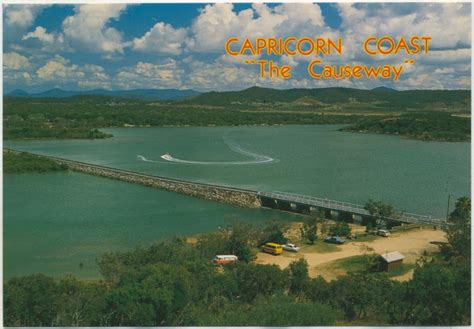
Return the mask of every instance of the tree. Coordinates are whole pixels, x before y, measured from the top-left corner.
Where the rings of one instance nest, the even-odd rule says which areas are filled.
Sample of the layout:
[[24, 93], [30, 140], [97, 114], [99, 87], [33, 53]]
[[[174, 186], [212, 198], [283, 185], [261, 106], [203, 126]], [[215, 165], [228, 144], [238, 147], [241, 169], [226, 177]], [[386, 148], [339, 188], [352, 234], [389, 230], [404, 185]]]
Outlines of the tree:
[[37, 274], [18, 278], [13, 278], [5, 285], [4, 296], [4, 307], [5, 325], [10, 326], [22, 326], [26, 327], [41, 326], [53, 326], [55, 317], [55, 305], [57, 297], [58, 288], [56, 283], [53, 278], [41, 274]]
[[[386, 275], [370, 273], [351, 273], [334, 281], [329, 284], [328, 293], [330, 297], [328, 302], [343, 311], [347, 319], [351, 321], [364, 318], [377, 319], [384, 316], [383, 308], [389, 303], [393, 302], [398, 303], [403, 301], [393, 301], [390, 299], [392, 292], [396, 289], [398, 284], [389, 279]], [[380, 320], [374, 323], [381, 324]]]
[[293, 294], [298, 296], [302, 294], [307, 286], [309, 278], [308, 275], [308, 264], [304, 258], [300, 258], [300, 259], [289, 264], [289, 292]]
[[364, 206], [364, 209], [368, 211], [373, 218], [372, 225], [380, 229], [383, 223], [390, 225], [390, 218], [396, 217], [396, 213], [393, 206], [380, 201], [376, 201], [369, 199]]
[[274, 294], [279, 291], [283, 291], [288, 285], [288, 278], [286, 272], [282, 271], [277, 265], [260, 265], [249, 263], [251, 264], [240, 264], [236, 267], [238, 284], [242, 299], [248, 302], [252, 301], [259, 295], [269, 296]]
[[348, 223], [344, 221], [338, 221], [335, 225], [330, 228], [329, 231], [330, 235], [339, 236], [347, 236], [351, 234], [352, 230]]
[[362, 253], [364, 257], [365, 266], [365, 271], [368, 272], [373, 272], [379, 270], [379, 263], [378, 258], [379, 260], [379, 255], [376, 254], [374, 249], [363, 244], [359, 248]]
[[260, 245], [265, 243], [270, 242], [281, 244], [284, 244], [288, 242], [288, 240], [285, 236], [284, 233], [286, 230], [286, 225], [283, 223], [279, 221], [271, 221], [263, 228], [262, 233], [262, 237]]
[[319, 219], [317, 216], [310, 216], [312, 217], [308, 217], [303, 221], [303, 225], [300, 229], [300, 233], [302, 238], [307, 239], [313, 245], [317, 238], [317, 227]]
[[454, 222], [457, 221], [463, 221], [470, 220], [471, 216], [471, 199], [467, 197], [460, 197], [456, 202], [454, 211], [450, 214], [449, 219], [450, 220]]
[[280, 293], [273, 296], [259, 296], [252, 305], [237, 303], [233, 303], [225, 302], [217, 308], [212, 313], [205, 307], [195, 307], [187, 314], [188, 320], [184, 325], [191, 326], [270, 326], [327, 326], [334, 325], [336, 320], [341, 316], [339, 311], [333, 307], [316, 302], [302, 300]]
[[110, 325], [115, 326], [156, 326], [165, 325], [171, 323], [173, 318], [178, 314], [190, 303], [197, 298], [196, 292], [195, 281], [187, 269], [180, 265], [164, 264], [148, 265], [139, 271], [132, 271], [124, 275], [116, 287], [106, 296], [107, 306], [107, 310], [111, 315]]
[[228, 236], [228, 232], [224, 230], [220, 230], [217, 232], [208, 233], [200, 235], [197, 242], [196, 247], [198, 250], [200, 257], [204, 259], [212, 259], [215, 255], [222, 254], [228, 254], [228, 243], [229, 241]]
[[456, 257], [464, 258], [466, 261], [470, 262], [471, 254], [471, 198], [463, 197], [458, 199], [455, 205], [455, 208], [449, 217], [449, 224], [445, 229], [448, 241], [448, 246], [442, 246], [442, 252], [447, 258]]
[[101, 326], [106, 324], [104, 318], [106, 286], [96, 282], [80, 281], [71, 275], [67, 275], [58, 282], [58, 295], [55, 308], [56, 310], [56, 316], [54, 320], [54, 325], [57, 326], [77, 327], [82, 326]]
[[251, 261], [254, 255], [251, 248], [252, 245], [255, 245], [258, 239], [258, 232], [253, 225], [247, 223], [241, 222], [234, 222], [230, 228], [228, 232], [228, 241], [227, 248], [228, 252], [237, 256], [241, 260], [247, 262]]
[[397, 324], [412, 325], [442, 325], [446, 326], [467, 325], [470, 323], [470, 275], [469, 264], [461, 267], [447, 266], [441, 264], [429, 263], [416, 269], [412, 280], [408, 282], [402, 301], [398, 303], [401, 309], [397, 314], [397, 319], [391, 320]]

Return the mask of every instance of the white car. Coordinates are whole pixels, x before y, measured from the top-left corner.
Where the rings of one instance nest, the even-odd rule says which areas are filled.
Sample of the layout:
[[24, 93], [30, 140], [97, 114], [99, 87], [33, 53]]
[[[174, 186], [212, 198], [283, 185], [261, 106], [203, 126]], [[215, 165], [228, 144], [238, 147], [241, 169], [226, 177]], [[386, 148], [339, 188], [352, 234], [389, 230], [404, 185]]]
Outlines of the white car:
[[384, 237], [388, 237], [390, 236], [390, 232], [388, 230], [380, 229], [377, 231], [377, 235]]
[[300, 246], [299, 248], [298, 246], [294, 244], [289, 243], [287, 244], [282, 245], [283, 250], [295, 252], [298, 252], [300, 250]]

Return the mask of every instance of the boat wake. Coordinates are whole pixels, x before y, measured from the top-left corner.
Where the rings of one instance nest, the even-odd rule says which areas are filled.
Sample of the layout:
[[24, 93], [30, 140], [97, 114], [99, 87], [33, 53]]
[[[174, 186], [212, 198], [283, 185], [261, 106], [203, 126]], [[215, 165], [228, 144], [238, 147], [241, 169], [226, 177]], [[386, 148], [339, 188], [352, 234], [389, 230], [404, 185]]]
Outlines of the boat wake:
[[[255, 153], [244, 149], [239, 145], [235, 143], [230, 142], [224, 137], [223, 139], [225, 144], [234, 152], [251, 158], [251, 160], [237, 161], [199, 161], [187, 160], [175, 158], [168, 153], [161, 156], [161, 159], [167, 162], [180, 163], [185, 164], [208, 165], [247, 165], [264, 164], [275, 163], [280, 161], [268, 156]], [[157, 161], [148, 159], [142, 155], [138, 155], [137, 158], [142, 161], [149, 162], [154, 162], [156, 163], [164, 161]]]

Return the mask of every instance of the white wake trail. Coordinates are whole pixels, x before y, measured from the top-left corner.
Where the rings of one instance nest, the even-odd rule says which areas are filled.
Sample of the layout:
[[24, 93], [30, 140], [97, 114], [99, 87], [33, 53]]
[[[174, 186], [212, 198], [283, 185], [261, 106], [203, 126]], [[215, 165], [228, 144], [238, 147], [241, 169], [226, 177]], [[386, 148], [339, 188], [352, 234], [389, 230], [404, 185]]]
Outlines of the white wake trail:
[[137, 155], [137, 158], [142, 161], [146, 162], [150, 162], [155, 163], [161, 162], [162, 161], [158, 161], [150, 160], [145, 157], [141, 155]]
[[[172, 157], [169, 153], [161, 156], [161, 159], [165, 160], [169, 162], [178, 163], [188, 164], [205, 165], [247, 165], [277, 163], [279, 160], [273, 158], [268, 156], [255, 153], [244, 149], [239, 145], [231, 142], [227, 140], [224, 135], [223, 139], [225, 144], [234, 152], [252, 158], [252, 160], [238, 161], [200, 161], [186, 160]], [[148, 159], [141, 155], [139, 155], [136, 157], [142, 161], [158, 163], [163, 161], [156, 161]]]

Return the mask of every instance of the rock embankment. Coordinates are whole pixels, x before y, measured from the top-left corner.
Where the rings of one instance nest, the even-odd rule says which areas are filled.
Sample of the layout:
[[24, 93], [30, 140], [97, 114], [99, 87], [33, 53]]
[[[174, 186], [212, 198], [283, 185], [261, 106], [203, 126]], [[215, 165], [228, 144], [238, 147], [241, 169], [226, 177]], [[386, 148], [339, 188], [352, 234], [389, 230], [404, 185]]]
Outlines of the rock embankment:
[[110, 178], [137, 184], [158, 188], [204, 199], [226, 203], [248, 208], [257, 208], [261, 206], [258, 196], [255, 192], [229, 188], [221, 186], [210, 185], [170, 179], [119, 170], [111, 168], [51, 157], [47, 157], [61, 164], [66, 164], [70, 170], [76, 171], [93, 175]]

